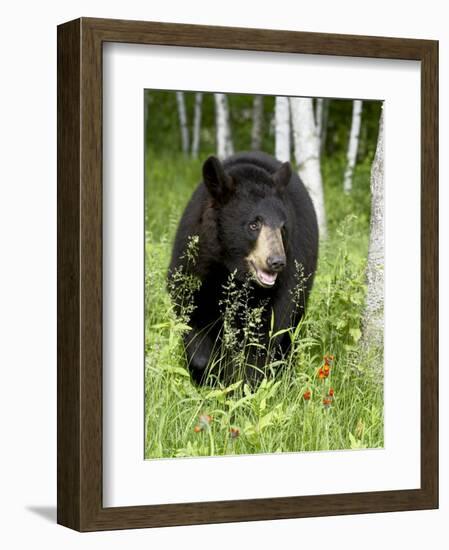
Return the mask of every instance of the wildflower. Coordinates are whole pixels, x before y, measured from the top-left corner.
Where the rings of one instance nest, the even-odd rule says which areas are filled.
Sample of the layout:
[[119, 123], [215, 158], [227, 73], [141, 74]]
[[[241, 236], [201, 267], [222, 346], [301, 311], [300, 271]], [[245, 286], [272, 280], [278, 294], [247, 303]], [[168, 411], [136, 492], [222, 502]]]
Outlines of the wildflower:
[[203, 430], [207, 428], [208, 428], [212, 420], [212, 416], [205, 414], [201, 414], [199, 417], [199, 425], [202, 431]]
[[204, 414], [200, 414], [198, 423], [194, 428], [195, 433], [198, 433], [208, 428], [213, 418], [209, 415]]
[[318, 374], [319, 379], [324, 379], [328, 377], [330, 372], [330, 370], [329, 366], [325, 365], [324, 365], [319, 369]]
[[306, 391], [305, 391], [303, 395], [303, 399], [306, 401], [310, 400], [311, 396], [311, 392], [312, 391], [308, 390]]
[[240, 433], [240, 432], [239, 428], [231, 427], [230, 429], [230, 433], [231, 439], [235, 439], [239, 437]]
[[329, 395], [331, 397], [335, 396], [334, 395], [334, 389], [331, 387], [329, 390], [328, 396]]
[[332, 398], [327, 397], [323, 399], [323, 406], [326, 408], [330, 407], [330, 406], [332, 403]]

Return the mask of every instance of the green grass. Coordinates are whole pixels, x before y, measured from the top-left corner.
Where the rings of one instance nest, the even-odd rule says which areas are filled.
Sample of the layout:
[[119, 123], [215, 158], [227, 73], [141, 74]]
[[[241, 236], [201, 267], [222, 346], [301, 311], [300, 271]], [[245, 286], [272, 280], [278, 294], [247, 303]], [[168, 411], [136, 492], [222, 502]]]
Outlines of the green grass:
[[[252, 390], [240, 380], [228, 387], [197, 387], [191, 381], [186, 366], [182, 337], [187, 328], [183, 319], [177, 318], [166, 290], [166, 273], [177, 222], [201, 174], [201, 162], [178, 156], [165, 157], [148, 152], [146, 177], [146, 339], [145, 390], [146, 458], [200, 456], [383, 447], [383, 393], [382, 350], [360, 348], [361, 322], [365, 295], [365, 274], [369, 229], [369, 161], [363, 162], [356, 167], [353, 193], [347, 197], [341, 190], [344, 161], [338, 158], [322, 161], [329, 231], [329, 240], [321, 245], [318, 269], [306, 316], [292, 333], [294, 353], [288, 358], [288, 365], [280, 376], [264, 380], [257, 390]], [[326, 353], [336, 356], [327, 379], [319, 379], [318, 373]], [[323, 404], [331, 388], [335, 391], [330, 405]], [[311, 392], [310, 400], [303, 399], [305, 392]]]

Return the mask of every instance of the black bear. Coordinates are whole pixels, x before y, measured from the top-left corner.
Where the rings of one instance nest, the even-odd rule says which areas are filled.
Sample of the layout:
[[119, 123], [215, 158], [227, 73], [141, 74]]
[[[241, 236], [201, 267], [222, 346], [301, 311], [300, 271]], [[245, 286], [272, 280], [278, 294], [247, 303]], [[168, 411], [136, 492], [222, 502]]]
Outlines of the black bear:
[[[292, 171], [289, 162], [282, 163], [271, 156], [261, 152], [246, 152], [233, 155], [222, 162], [212, 155], [203, 164], [203, 181], [198, 185], [185, 209], [177, 230], [169, 269], [172, 291], [176, 290], [177, 278], [172, 274], [182, 272], [197, 276], [201, 284], [192, 297], [194, 303], [189, 316], [190, 331], [186, 334], [184, 341], [189, 369], [194, 380], [199, 383], [204, 382], [223, 330], [223, 295], [232, 273], [234, 285], [248, 285], [251, 307], [264, 306], [259, 328], [260, 345], [254, 347], [246, 362], [244, 377], [250, 383], [260, 380], [266, 362], [269, 333], [283, 332], [276, 339], [276, 346], [269, 345], [283, 355], [288, 351], [291, 339], [284, 328], [296, 326], [303, 314], [308, 295], [311, 289], [318, 256], [318, 229], [315, 211], [307, 190], [298, 175]], [[186, 251], [193, 236], [197, 238], [197, 251], [195, 261], [188, 261]], [[302, 272], [302, 300], [295, 299], [295, 289], [298, 284], [298, 269]]]

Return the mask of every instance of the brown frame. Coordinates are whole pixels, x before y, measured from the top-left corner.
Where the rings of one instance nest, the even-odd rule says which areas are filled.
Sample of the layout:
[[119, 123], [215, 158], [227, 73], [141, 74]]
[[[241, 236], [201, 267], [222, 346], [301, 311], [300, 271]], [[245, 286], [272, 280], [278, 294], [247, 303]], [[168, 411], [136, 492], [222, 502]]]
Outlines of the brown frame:
[[[58, 26], [58, 390], [58, 506], [57, 519], [60, 524], [82, 531], [260, 520], [438, 508], [438, 151], [438, 41], [357, 36], [115, 20], [82, 18]], [[109, 41], [150, 44], [397, 59], [421, 61], [421, 254], [421, 489], [258, 499], [234, 501], [104, 508], [102, 504], [102, 44]]]

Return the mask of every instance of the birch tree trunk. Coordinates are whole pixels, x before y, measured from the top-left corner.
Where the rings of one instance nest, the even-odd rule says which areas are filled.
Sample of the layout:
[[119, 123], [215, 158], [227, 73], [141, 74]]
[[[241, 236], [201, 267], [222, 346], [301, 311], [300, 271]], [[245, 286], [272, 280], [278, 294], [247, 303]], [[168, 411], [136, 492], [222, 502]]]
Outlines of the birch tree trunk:
[[379, 131], [376, 152], [371, 171], [371, 211], [370, 234], [367, 267], [367, 289], [366, 306], [363, 321], [363, 344], [370, 345], [383, 345], [384, 317], [384, 187], [383, 183], [384, 163], [384, 117], [382, 111], [379, 124]]
[[290, 153], [291, 149], [290, 138], [291, 129], [290, 124], [290, 114], [289, 101], [287, 97], [276, 96], [275, 101], [275, 157], [282, 162], [290, 161]]
[[308, 98], [290, 98], [294, 143], [294, 148], [295, 156], [298, 167], [298, 172], [311, 197], [316, 212], [320, 235], [323, 240], [327, 237], [327, 227], [324, 200], [323, 186], [320, 165], [320, 149], [318, 136], [314, 119], [313, 100]]
[[343, 188], [345, 193], [350, 193], [352, 189], [352, 183], [354, 167], [356, 162], [359, 140], [361, 122], [362, 106], [362, 100], [354, 100], [353, 103], [351, 128], [347, 154], [347, 165], [344, 176]]
[[200, 141], [201, 126], [202, 110], [202, 101], [203, 95], [201, 92], [197, 92], [195, 95], [194, 119], [193, 126], [192, 149], [192, 157], [196, 158], [198, 157]]
[[320, 141], [320, 152], [321, 150], [321, 140], [323, 123], [324, 103], [324, 99], [322, 98], [317, 98], [315, 101], [315, 119], [316, 129], [319, 141]]
[[216, 124], [216, 141], [217, 155], [221, 160], [234, 153], [230, 125], [229, 108], [226, 94], [216, 93], [214, 94], [215, 102]]
[[176, 97], [177, 101], [178, 111], [181, 133], [182, 146], [182, 150], [184, 154], [188, 154], [189, 150], [189, 133], [188, 129], [185, 103], [184, 92], [176, 92]]
[[327, 131], [328, 125], [328, 120], [329, 108], [330, 100], [326, 98], [327, 99], [323, 99], [322, 111], [321, 130], [319, 135], [320, 141], [320, 155], [322, 155], [326, 144]]
[[252, 119], [253, 121], [251, 139], [251, 150], [258, 150], [261, 148], [262, 136], [263, 114], [263, 96], [259, 95], [255, 95], [253, 101], [253, 108]]
[[321, 98], [317, 98], [315, 101], [315, 121], [317, 133], [319, 141], [319, 147], [320, 157], [322, 153], [325, 145], [327, 132], [327, 128], [329, 105], [329, 99]]

